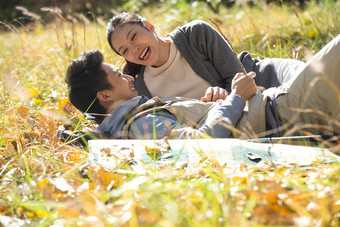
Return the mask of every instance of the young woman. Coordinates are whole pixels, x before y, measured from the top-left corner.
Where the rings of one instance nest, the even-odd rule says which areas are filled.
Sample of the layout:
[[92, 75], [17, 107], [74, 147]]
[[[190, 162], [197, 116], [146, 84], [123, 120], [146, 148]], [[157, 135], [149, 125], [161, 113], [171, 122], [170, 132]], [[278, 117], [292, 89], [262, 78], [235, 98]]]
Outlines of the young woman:
[[[235, 56], [231, 48], [221, 35], [207, 23], [203, 21], [196, 20], [176, 29], [172, 32], [163, 37], [156, 33], [155, 27], [149, 22], [140, 16], [129, 12], [125, 12], [111, 18], [107, 26], [107, 39], [111, 48], [118, 54], [124, 57], [127, 63], [124, 68], [123, 72], [135, 77], [135, 85], [140, 95], [145, 95], [149, 97], [158, 96], [164, 97], [173, 96], [179, 96], [199, 99], [210, 86], [217, 86], [225, 89], [230, 92], [232, 79], [236, 73], [242, 72], [242, 69]], [[306, 64], [300, 61], [291, 59], [279, 59], [275, 58], [259, 60], [253, 59], [248, 52], [243, 52], [237, 55], [247, 72], [253, 71], [257, 74], [255, 81], [257, 85], [265, 88], [276, 87], [286, 82], [297, 74], [296, 71], [301, 69]], [[201, 101], [213, 101], [220, 96], [212, 95], [206, 95]], [[218, 93], [219, 89], [214, 91]]]

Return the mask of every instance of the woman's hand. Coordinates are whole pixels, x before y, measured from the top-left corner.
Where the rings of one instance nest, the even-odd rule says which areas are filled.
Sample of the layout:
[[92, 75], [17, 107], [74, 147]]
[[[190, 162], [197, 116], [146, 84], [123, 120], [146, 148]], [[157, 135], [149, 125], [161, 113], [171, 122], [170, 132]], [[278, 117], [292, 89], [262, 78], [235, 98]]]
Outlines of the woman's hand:
[[204, 102], [208, 102], [215, 101], [219, 99], [226, 99], [228, 95], [228, 93], [225, 89], [218, 87], [208, 87], [205, 93], [205, 96], [201, 98], [201, 101]]
[[237, 73], [233, 79], [232, 82], [232, 93], [236, 94], [240, 96], [246, 101], [248, 101], [250, 98], [256, 94], [258, 90], [254, 80], [252, 79], [256, 76], [255, 72], [251, 72], [245, 75], [242, 73]]

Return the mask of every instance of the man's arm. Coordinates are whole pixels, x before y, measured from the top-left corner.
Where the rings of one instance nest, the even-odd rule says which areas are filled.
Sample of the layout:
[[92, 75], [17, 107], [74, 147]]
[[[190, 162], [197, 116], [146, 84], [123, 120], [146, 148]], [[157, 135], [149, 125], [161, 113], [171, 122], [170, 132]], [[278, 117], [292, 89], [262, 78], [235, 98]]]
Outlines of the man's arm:
[[215, 112], [210, 112], [208, 118], [200, 128], [196, 128], [188, 127], [179, 123], [174, 116], [166, 111], [161, 113], [152, 113], [138, 119], [131, 125], [130, 134], [130, 138], [145, 139], [161, 139], [166, 136], [173, 139], [195, 138], [201, 138], [205, 136], [208, 136], [216, 138], [226, 138], [231, 136], [233, 126], [235, 127], [241, 116], [247, 100], [257, 93], [257, 88], [253, 79], [256, 73], [250, 73], [246, 75], [238, 74], [234, 77], [232, 87], [232, 92], [223, 102]]
[[180, 126], [172, 130], [168, 138], [205, 138], [209, 137], [216, 138], [227, 138], [231, 136], [234, 127], [235, 127], [241, 116], [246, 103], [243, 98], [238, 95], [232, 93], [223, 102], [219, 108], [214, 112], [212, 116], [208, 117], [204, 124], [200, 128], [194, 129], [190, 127], [186, 127]]
[[255, 83], [253, 79], [256, 75], [252, 72], [246, 75], [239, 73], [235, 76], [232, 82], [232, 91], [230, 95], [224, 100], [222, 104], [218, 109], [212, 116], [207, 118], [206, 122], [199, 128], [194, 130], [192, 129], [181, 128], [175, 129], [171, 132], [171, 137], [177, 137], [181, 138], [187, 136], [196, 138], [200, 138], [205, 136], [209, 136], [215, 138], [226, 138], [230, 137], [234, 128], [241, 117], [242, 113], [247, 101], [254, 95], [257, 93], [257, 88]]

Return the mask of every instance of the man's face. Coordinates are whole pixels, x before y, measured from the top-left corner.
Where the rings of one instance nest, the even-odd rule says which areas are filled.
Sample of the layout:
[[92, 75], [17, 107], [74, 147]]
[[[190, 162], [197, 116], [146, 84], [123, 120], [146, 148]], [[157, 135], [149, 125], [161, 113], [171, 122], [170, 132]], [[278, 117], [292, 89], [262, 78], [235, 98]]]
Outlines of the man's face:
[[115, 102], [122, 100], [126, 101], [138, 96], [138, 92], [134, 87], [134, 78], [131, 76], [123, 74], [115, 67], [111, 64], [103, 63], [102, 65], [103, 69], [107, 72], [107, 79], [113, 88], [110, 91], [112, 97]]

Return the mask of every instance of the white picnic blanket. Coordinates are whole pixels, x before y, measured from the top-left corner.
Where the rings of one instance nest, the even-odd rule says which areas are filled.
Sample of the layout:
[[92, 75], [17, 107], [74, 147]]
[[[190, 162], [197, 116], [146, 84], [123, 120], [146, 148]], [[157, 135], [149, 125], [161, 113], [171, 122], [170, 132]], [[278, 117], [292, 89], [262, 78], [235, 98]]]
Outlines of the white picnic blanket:
[[340, 157], [334, 154], [328, 148], [313, 147], [292, 145], [280, 144], [257, 143], [236, 139], [194, 139], [190, 140], [168, 140], [167, 144], [171, 146], [169, 150], [162, 152], [162, 156], [157, 158], [146, 151], [155, 148], [159, 148], [159, 144], [166, 144], [160, 140], [89, 140], [89, 151], [90, 159], [105, 165], [112, 166], [114, 164], [110, 156], [118, 157], [122, 155], [131, 155], [133, 153], [133, 158], [149, 165], [154, 168], [156, 164], [169, 162], [170, 163], [185, 161], [192, 164], [196, 164], [206, 157], [216, 160], [221, 165], [231, 165], [242, 162], [252, 165], [256, 165], [265, 162], [272, 162], [276, 164], [286, 164], [309, 165], [315, 162], [333, 162], [340, 159]]

